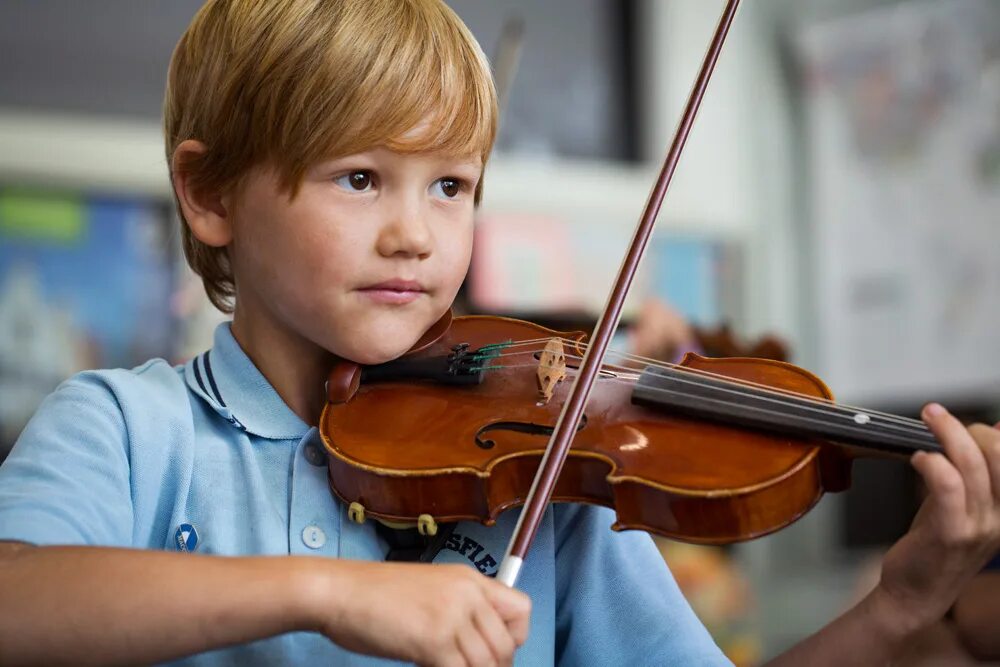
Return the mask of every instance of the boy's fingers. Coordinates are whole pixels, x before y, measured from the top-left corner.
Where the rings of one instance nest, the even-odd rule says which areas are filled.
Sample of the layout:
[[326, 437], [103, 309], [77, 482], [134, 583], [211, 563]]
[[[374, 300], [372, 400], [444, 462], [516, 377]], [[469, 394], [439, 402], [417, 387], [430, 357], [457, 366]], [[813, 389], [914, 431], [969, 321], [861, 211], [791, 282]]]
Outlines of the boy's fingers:
[[485, 592], [490, 602], [504, 621], [512, 620], [517, 617], [530, 615], [531, 601], [527, 595], [520, 591], [491, 580], [486, 580], [489, 585], [485, 587]]
[[943, 447], [951, 464], [956, 468], [964, 485], [967, 502], [966, 510], [977, 513], [992, 504], [992, 490], [990, 476], [983, 453], [963, 424], [938, 404], [933, 403], [926, 406], [922, 415], [925, 421]]
[[464, 663], [456, 662], [456, 664], [464, 664], [472, 667], [476, 667], [484, 665], [491, 665], [495, 663], [492, 652], [479, 632], [470, 626], [467, 630], [459, 633], [457, 637], [457, 642], [460, 653], [464, 658]]
[[948, 518], [964, 516], [967, 510], [967, 502], [965, 488], [960, 472], [942, 455], [919, 452], [912, 457], [912, 464], [920, 474], [927, 486], [930, 495]]
[[494, 581], [488, 581], [490, 585], [486, 587], [486, 595], [503, 622], [505, 622], [511, 635], [518, 647], [526, 641], [530, 624], [531, 599], [521, 591], [513, 589]]
[[474, 619], [476, 625], [497, 663], [505, 666], [510, 664], [516, 647], [515, 643], [508, 628], [493, 608], [479, 608], [476, 613]]
[[506, 621], [509, 634], [513, 639], [515, 643], [518, 647], [524, 645], [528, 637], [530, 626], [530, 619], [527, 615], [516, 619]]

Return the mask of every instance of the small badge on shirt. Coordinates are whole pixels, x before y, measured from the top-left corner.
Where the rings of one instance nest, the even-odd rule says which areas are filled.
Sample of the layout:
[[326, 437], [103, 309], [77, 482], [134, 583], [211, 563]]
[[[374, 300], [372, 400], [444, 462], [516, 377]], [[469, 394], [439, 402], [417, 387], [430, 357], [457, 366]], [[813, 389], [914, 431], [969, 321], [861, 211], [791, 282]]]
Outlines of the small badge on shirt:
[[196, 550], [199, 540], [198, 534], [196, 529], [191, 523], [183, 523], [178, 526], [175, 535], [175, 541], [179, 550], [183, 552], [192, 552]]

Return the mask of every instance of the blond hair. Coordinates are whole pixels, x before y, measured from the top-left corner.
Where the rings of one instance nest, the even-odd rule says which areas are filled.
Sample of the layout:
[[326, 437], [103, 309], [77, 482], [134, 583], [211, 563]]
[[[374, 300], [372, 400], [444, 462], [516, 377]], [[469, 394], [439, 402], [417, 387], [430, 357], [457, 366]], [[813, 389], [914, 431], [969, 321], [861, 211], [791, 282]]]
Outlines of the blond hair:
[[[168, 165], [181, 141], [197, 138], [208, 150], [181, 165], [194, 191], [223, 192], [237, 187], [250, 168], [265, 163], [274, 167], [290, 197], [294, 197], [306, 170], [320, 160], [383, 146], [402, 152], [439, 150], [461, 155], [479, 155], [485, 165], [496, 134], [497, 99], [485, 56], [471, 32], [441, 0], [210, 0], [198, 12], [176, 47], [170, 65], [164, 105], [164, 130]], [[211, 302], [222, 311], [231, 313], [236, 286], [226, 249], [207, 246], [194, 237], [187, 224], [182, 224], [183, 246], [188, 263], [202, 278]], [[475, 202], [481, 198], [481, 179]]]

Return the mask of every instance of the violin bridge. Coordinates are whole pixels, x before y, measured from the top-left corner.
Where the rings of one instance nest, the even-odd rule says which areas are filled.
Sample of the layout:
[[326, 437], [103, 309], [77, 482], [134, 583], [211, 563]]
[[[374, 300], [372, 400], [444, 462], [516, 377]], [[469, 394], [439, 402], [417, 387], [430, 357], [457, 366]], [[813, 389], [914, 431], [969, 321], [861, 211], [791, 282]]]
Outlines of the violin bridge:
[[552, 397], [555, 387], [566, 377], [566, 362], [562, 342], [554, 337], [547, 342], [539, 358], [539, 363], [536, 373], [536, 377], [539, 394], [542, 403], [547, 403]]

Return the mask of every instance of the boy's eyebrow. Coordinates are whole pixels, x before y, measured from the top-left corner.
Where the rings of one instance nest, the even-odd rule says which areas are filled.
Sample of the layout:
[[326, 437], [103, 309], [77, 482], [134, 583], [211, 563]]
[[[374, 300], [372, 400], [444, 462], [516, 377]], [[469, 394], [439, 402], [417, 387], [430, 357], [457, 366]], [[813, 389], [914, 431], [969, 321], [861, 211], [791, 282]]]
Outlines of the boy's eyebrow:
[[[453, 155], [441, 154], [435, 157], [435, 161], [443, 165], [462, 167], [468, 167], [477, 170], [481, 170], [483, 166], [483, 161], [481, 157], [475, 154], [465, 155]], [[371, 151], [360, 151], [360, 152], [348, 155], [332, 156], [320, 160], [315, 164], [320, 165], [326, 165], [342, 161], [349, 162], [353, 159], [366, 158], [377, 159], [377, 156], [373, 155]]]
[[477, 156], [473, 157], [468, 157], [449, 159], [444, 160], [451, 166], [466, 167], [478, 171], [482, 169], [483, 165], [482, 160]]

